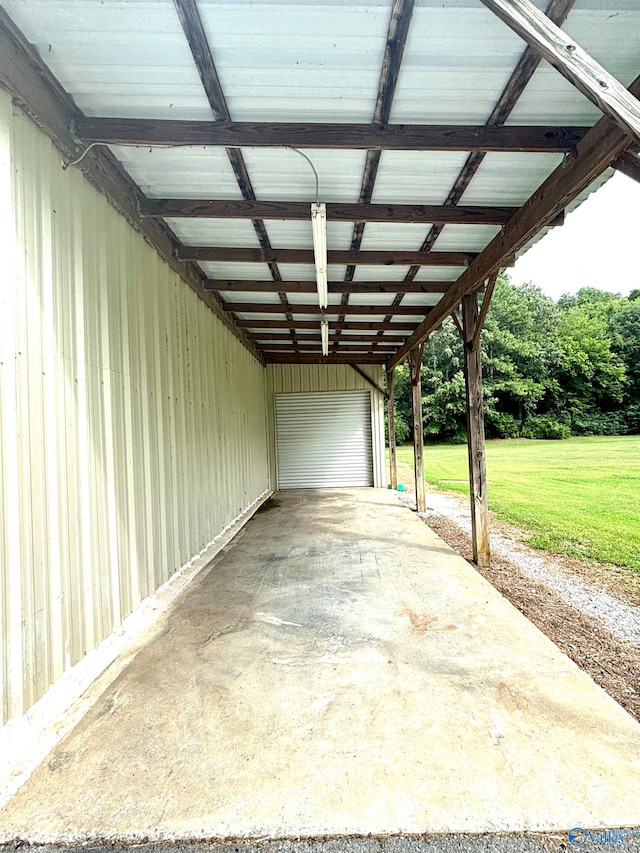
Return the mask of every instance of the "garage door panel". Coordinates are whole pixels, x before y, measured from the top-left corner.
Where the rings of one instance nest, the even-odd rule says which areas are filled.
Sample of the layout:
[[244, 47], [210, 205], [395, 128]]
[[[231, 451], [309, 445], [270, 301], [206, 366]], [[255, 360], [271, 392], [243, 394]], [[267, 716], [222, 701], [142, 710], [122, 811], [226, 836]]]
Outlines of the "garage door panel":
[[373, 477], [370, 394], [366, 391], [352, 392], [329, 392], [276, 395], [276, 434], [278, 477], [278, 488], [283, 489], [364, 486], [373, 486]]

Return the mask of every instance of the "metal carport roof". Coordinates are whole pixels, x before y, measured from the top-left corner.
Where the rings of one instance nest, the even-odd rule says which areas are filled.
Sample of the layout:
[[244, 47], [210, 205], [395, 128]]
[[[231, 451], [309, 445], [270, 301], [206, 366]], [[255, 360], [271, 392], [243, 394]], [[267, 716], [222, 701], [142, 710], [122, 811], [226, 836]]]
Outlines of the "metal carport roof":
[[[107, 162], [138, 185], [128, 196], [139, 225], [186, 272], [193, 287], [265, 361], [320, 361], [320, 318], [329, 319], [330, 359], [396, 363], [458, 304], [457, 293], [481, 287], [492, 268], [474, 261], [502, 233], [519, 253], [611, 174], [608, 160], [567, 181], [550, 218], [511, 238], [514, 214], [557, 169], [569, 173], [580, 162], [580, 141], [602, 116], [600, 110], [479, 0], [369, 0], [360, 3], [320, 0], [4, 0], [5, 9], [69, 97], [66, 108], [77, 157], [92, 141], [109, 145], [91, 150], [80, 166]], [[625, 86], [632, 84], [640, 66], [640, 5], [637, 1], [539, 0], [534, 4]], [[302, 147], [319, 174], [319, 198], [328, 205], [329, 305], [324, 311], [317, 306], [309, 204], [315, 200], [314, 176], [307, 163], [284, 145]], [[612, 146], [616, 158], [635, 141], [630, 134]], [[495, 269], [510, 261], [505, 252], [493, 254]]]

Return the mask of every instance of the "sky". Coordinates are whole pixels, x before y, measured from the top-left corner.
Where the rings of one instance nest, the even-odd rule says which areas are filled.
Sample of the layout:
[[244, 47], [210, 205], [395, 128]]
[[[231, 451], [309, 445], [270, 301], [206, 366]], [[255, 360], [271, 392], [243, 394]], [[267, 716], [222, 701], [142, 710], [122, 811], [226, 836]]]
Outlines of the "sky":
[[640, 184], [617, 171], [611, 179], [588, 197], [586, 201], [566, 217], [564, 225], [553, 229], [518, 260], [513, 268], [507, 271], [513, 283], [532, 281], [545, 293], [556, 301], [563, 293], [575, 293], [579, 288], [589, 286], [627, 296], [634, 288], [640, 288]]

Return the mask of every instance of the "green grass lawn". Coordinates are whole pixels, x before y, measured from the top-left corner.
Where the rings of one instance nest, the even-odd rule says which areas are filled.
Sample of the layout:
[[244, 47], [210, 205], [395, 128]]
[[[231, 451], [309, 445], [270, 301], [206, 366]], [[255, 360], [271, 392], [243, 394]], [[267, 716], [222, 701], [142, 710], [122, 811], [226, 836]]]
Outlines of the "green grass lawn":
[[[552, 551], [622, 565], [640, 572], [640, 436], [618, 437], [580, 437], [563, 441], [495, 440], [487, 442], [487, 461], [489, 506], [502, 518], [531, 532], [529, 544]], [[467, 493], [467, 446], [431, 444], [425, 446], [425, 477], [428, 482], [442, 489]], [[398, 460], [413, 465], [413, 447], [406, 445], [398, 448]]]

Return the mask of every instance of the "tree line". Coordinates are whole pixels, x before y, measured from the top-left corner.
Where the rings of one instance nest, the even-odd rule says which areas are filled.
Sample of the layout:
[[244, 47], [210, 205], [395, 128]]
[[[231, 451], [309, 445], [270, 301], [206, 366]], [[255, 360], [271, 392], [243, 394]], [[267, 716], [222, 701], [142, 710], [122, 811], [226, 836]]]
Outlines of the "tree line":
[[[585, 287], [575, 295], [564, 295], [556, 303], [531, 282], [517, 287], [504, 275], [497, 282], [481, 336], [483, 372], [485, 425], [487, 437], [565, 438], [576, 435], [640, 433], [640, 289], [626, 297]], [[423, 427], [425, 440], [461, 442], [466, 440], [462, 340], [451, 318], [425, 344], [422, 367]], [[396, 437], [399, 443], [412, 438], [411, 385], [407, 363], [396, 368], [394, 381]]]

